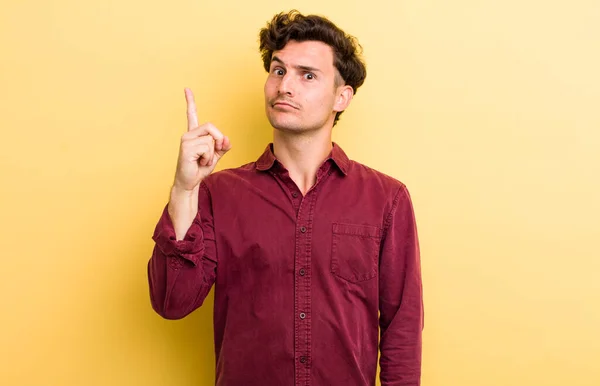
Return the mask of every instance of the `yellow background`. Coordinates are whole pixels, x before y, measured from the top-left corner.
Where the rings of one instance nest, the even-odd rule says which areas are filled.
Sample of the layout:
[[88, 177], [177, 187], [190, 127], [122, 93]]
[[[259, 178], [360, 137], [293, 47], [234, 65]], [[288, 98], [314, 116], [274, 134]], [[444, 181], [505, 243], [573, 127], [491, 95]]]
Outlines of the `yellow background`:
[[180, 135], [186, 130], [183, 87], [195, 90], [202, 120], [210, 120], [231, 137], [234, 147], [218, 167], [231, 167], [256, 159], [272, 136], [263, 111], [262, 88], [265, 77], [257, 50], [257, 32], [274, 13], [293, 8], [325, 15], [362, 41], [369, 77], [335, 130], [335, 138], [353, 158], [403, 180], [412, 192], [421, 239], [426, 308], [423, 373], [423, 386], [497, 386], [501, 385], [600, 386], [600, 3], [596, 0], [551, 1], [493, 0], [331, 1], [263, 1], [242, 2], [106, 0], [3, 1], [0, 10], [0, 163], [1, 167], [0, 228], [0, 385], [210, 385], [214, 382], [211, 297], [204, 307], [182, 321], [163, 321], [150, 307], [145, 267], [152, 248], [151, 234], [166, 201], [173, 176]]

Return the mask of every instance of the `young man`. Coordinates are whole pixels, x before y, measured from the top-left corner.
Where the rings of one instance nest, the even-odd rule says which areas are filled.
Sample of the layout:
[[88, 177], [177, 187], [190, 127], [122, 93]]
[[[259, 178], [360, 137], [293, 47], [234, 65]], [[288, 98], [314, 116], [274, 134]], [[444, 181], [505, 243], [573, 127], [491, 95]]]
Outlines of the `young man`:
[[238, 168], [212, 173], [218, 160], [232, 147], [228, 138], [210, 123], [199, 124], [192, 93], [187, 88], [188, 130], [182, 137], [176, 173], [169, 200], [154, 232], [155, 247], [148, 268], [152, 307], [166, 319], [182, 318], [201, 306], [214, 283], [214, 327], [217, 386], [266, 386], [299, 385], [330, 386], [375, 385], [378, 354], [380, 348], [381, 385], [420, 385], [423, 303], [417, 230], [409, 193], [401, 182], [349, 159], [331, 139], [333, 126], [367, 76], [355, 41], [325, 18], [292, 13], [276, 15], [260, 33], [260, 49], [268, 75], [264, 89], [266, 114], [273, 128], [273, 141], [258, 160]]

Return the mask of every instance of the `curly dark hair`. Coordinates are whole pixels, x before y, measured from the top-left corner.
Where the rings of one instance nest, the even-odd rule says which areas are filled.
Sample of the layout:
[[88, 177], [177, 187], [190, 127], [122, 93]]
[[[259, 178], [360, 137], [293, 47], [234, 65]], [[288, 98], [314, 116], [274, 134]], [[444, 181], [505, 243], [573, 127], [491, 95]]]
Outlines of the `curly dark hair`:
[[[332, 47], [334, 55], [334, 65], [345, 84], [351, 86], [355, 94], [366, 78], [366, 66], [361, 57], [362, 49], [356, 38], [346, 33], [325, 17], [314, 15], [303, 15], [295, 9], [287, 13], [276, 14], [266, 27], [262, 28], [259, 33], [260, 49], [265, 71], [269, 72], [273, 52], [284, 48], [287, 43], [291, 40], [300, 42], [305, 41], [320, 41]], [[343, 111], [336, 113], [334, 124], [336, 124]]]

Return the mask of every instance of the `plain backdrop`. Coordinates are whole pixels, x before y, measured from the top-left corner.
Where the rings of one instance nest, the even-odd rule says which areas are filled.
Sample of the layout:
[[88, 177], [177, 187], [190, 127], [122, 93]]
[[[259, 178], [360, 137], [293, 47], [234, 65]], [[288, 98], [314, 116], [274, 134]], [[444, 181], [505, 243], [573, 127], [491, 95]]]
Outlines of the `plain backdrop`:
[[77, 386], [82, 385], [211, 386], [214, 382], [212, 299], [183, 321], [165, 321], [152, 311], [145, 268], [153, 248], [151, 234], [166, 202], [174, 173], [179, 140], [186, 129], [184, 86], [195, 90], [200, 120], [213, 122], [232, 139], [233, 149], [218, 166], [220, 170], [256, 160], [272, 137], [264, 113], [262, 87], [266, 76], [258, 52], [258, 31], [277, 12], [293, 9], [327, 16], [362, 42], [368, 70], [367, 80], [334, 130], [334, 138], [352, 158], [404, 181], [412, 194], [421, 242], [425, 303], [423, 386], [596, 386], [600, 384], [600, 28], [600, 3], [596, 0], [548, 1], [535, 0], [275, 1], [191, 1], [89, 0], [3, 1], [0, 7], [0, 305], [0, 384], [5, 385]]

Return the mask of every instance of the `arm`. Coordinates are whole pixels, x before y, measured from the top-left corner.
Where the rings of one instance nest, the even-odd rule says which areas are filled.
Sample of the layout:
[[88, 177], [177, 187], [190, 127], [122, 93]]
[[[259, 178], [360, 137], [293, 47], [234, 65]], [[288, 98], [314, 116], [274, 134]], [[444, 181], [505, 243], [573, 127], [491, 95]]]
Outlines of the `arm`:
[[191, 224], [188, 229], [178, 223], [178, 217], [169, 214], [181, 201], [175, 200], [172, 194], [170, 203], [164, 210], [154, 232], [153, 239], [155, 243], [152, 256], [148, 264], [148, 276], [150, 291], [150, 297], [153, 309], [161, 316], [168, 319], [181, 319], [202, 305], [215, 281], [217, 262], [213, 222], [210, 195], [205, 185], [201, 184], [199, 188], [194, 190], [199, 194], [190, 200], [195, 204], [197, 209], [183, 216], [184, 225], [189, 217]]
[[396, 196], [391, 212], [386, 222], [386, 230], [382, 244], [382, 252], [380, 258], [380, 287], [379, 291], [380, 305], [380, 380], [382, 386], [420, 386], [423, 318], [423, 303], [419, 245], [414, 213], [409, 193], [404, 185]]
[[164, 209], [153, 236], [155, 243], [152, 256], [148, 264], [148, 276], [152, 306], [157, 313], [168, 319], [177, 319], [182, 318], [201, 306], [215, 281], [217, 262], [212, 204], [209, 190], [203, 180], [212, 173], [218, 161], [231, 147], [230, 140], [209, 122], [199, 126], [193, 93], [186, 88], [188, 131], [181, 137], [177, 168], [168, 206]]

